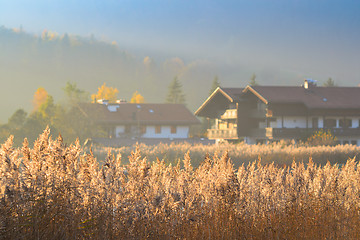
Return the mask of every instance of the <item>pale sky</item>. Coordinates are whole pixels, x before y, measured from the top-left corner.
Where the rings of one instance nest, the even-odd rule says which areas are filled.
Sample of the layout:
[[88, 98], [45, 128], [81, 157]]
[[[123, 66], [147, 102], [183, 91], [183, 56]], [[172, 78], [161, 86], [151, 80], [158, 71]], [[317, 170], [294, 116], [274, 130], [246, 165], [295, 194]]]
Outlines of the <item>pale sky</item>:
[[220, 0], [111, 0], [96, 1], [92, 0], [39, 0], [35, 1], [21, 0], [0, 0], [0, 25], [10, 28], [22, 26], [25, 31], [39, 34], [45, 29], [55, 31], [61, 34], [67, 33], [85, 36], [93, 34], [98, 39], [110, 42], [115, 40], [121, 49], [143, 56], [160, 57], [164, 58], [179, 57], [185, 60], [193, 61], [198, 59], [212, 61], [224, 69], [242, 67], [262, 71], [273, 69], [297, 73], [301, 76], [318, 77], [331, 77], [345, 85], [357, 85], [360, 81], [360, 71], [358, 65], [360, 61], [360, 1], [336, 0]]

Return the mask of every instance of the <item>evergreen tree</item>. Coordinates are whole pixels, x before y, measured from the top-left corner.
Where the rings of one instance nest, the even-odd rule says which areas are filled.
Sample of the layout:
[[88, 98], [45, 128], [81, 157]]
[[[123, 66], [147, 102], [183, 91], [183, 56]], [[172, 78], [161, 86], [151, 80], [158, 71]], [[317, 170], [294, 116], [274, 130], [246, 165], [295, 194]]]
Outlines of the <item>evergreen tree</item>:
[[76, 105], [81, 102], [89, 102], [89, 93], [83, 90], [78, 88], [76, 83], [73, 83], [67, 82], [65, 88], [63, 88], [63, 90], [67, 98], [68, 104], [70, 104], [72, 106]]
[[220, 82], [219, 84], [218, 76], [215, 76], [214, 80], [213, 80], [211, 88], [209, 94], [210, 96], [219, 86], [220, 88]]
[[168, 93], [166, 98], [166, 102], [169, 103], [178, 103], [185, 104], [185, 94], [184, 94], [182, 89], [182, 85], [176, 76], [173, 81], [170, 84], [168, 88]]
[[328, 80], [322, 85], [325, 87], [332, 87], [336, 86], [334, 80], [332, 78], [328, 78]]
[[46, 100], [39, 108], [37, 112], [40, 114], [43, 119], [50, 123], [50, 122], [54, 115], [56, 106], [54, 102], [54, 100], [52, 96], [50, 95], [48, 95]]
[[8, 119], [8, 125], [13, 129], [19, 129], [23, 126], [25, 122], [27, 117], [27, 113], [22, 109], [17, 109], [14, 114]]
[[259, 85], [256, 81], [256, 77], [255, 73], [253, 73], [250, 79], [249, 85], [252, 86], [258, 86]]

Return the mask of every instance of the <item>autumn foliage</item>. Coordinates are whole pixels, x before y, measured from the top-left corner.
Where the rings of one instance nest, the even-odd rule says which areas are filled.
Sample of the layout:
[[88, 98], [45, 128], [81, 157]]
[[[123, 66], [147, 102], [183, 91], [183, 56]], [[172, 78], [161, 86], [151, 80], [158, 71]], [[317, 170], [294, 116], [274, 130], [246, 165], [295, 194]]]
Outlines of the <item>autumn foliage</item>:
[[47, 101], [48, 95], [47, 91], [42, 87], [39, 87], [34, 94], [33, 99], [33, 107], [34, 111], [37, 111], [40, 107], [43, 104]]
[[306, 143], [311, 146], [322, 146], [320, 145], [332, 146], [336, 144], [337, 140], [337, 138], [329, 131], [320, 130], [316, 132], [312, 135], [312, 136], [308, 138]]
[[130, 102], [133, 103], [144, 103], [145, 101], [144, 102], [144, 97], [137, 91], [136, 90], [133, 94]]
[[109, 103], [115, 103], [118, 97], [117, 96], [118, 92], [119, 92], [117, 88], [110, 87], [106, 86], [106, 83], [103, 84], [103, 85], [98, 88], [98, 92], [96, 94], [92, 94], [91, 97], [92, 101], [95, 102], [98, 100], [105, 99], [109, 101]]
[[359, 239], [360, 235], [359, 193], [360, 189], [360, 164], [352, 158], [343, 166], [327, 164], [319, 167], [310, 159], [306, 165], [302, 163], [294, 163], [289, 167], [277, 167], [273, 164], [263, 165], [256, 161], [235, 169], [227, 152], [221, 155], [213, 154], [206, 156], [197, 169], [192, 166], [190, 155], [186, 153], [182, 161], [175, 165], [167, 165], [164, 161], [158, 160], [152, 163], [142, 156], [138, 148], [130, 155], [128, 164], [122, 164], [122, 157], [109, 154], [101, 165], [91, 152], [84, 152], [78, 141], [71, 145], [64, 144], [60, 136], [55, 141], [50, 137], [47, 129], [34, 144], [34, 148], [29, 148], [26, 139], [21, 149], [12, 147], [12, 137], [2, 146], [0, 152], [0, 233], [1, 239]]

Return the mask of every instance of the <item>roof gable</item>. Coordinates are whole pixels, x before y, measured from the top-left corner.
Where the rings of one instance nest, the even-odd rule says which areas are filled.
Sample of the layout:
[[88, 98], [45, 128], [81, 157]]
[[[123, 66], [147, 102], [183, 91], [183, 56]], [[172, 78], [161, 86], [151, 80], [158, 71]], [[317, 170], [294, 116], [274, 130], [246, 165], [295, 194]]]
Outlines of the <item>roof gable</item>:
[[218, 87], [205, 101], [195, 112], [195, 115], [199, 116], [208, 117], [216, 117], [218, 109], [222, 109], [226, 108], [229, 104], [230, 103], [239, 101], [241, 94], [242, 94], [243, 88], [224, 88]]

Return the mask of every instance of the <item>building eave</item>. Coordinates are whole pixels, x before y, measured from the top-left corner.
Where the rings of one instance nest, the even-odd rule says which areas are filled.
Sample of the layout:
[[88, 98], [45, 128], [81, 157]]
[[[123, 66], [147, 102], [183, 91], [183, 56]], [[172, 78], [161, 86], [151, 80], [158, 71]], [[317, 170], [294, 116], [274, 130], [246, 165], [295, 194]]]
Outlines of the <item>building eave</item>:
[[231, 102], [234, 102], [234, 99], [229, 96], [226, 92], [219, 87], [205, 100], [205, 101], [195, 112], [194, 114], [196, 115], [200, 114], [198, 113], [203, 110], [214, 97], [215, 96], [220, 92], [223, 95]]
[[252, 87], [249, 85], [242, 91], [245, 93], [249, 91], [259, 98], [262, 101], [266, 104], [268, 104], [269, 103], [267, 99], [266, 99]]

